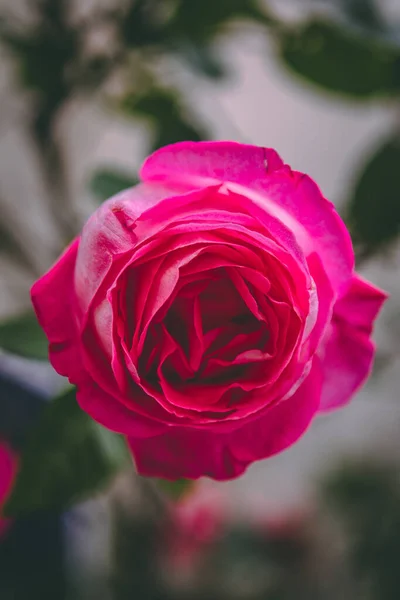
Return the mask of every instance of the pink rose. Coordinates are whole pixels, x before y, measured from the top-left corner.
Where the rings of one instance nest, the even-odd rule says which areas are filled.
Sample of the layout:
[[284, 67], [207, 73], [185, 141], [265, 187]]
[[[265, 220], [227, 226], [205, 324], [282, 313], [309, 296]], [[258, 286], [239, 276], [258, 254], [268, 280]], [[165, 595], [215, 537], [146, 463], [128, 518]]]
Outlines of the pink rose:
[[161, 558], [166, 564], [166, 572], [180, 574], [186, 571], [193, 571], [199, 566], [199, 562], [204, 554], [222, 535], [229, 516], [229, 510], [225, 499], [216, 487], [211, 487], [203, 483], [181, 500], [171, 504], [170, 518], [164, 531], [164, 539], [161, 545]]
[[4, 534], [10, 524], [10, 520], [1, 517], [2, 508], [4, 505], [11, 491], [17, 467], [17, 461], [15, 456], [7, 444], [0, 441], [0, 537]]
[[317, 413], [346, 404], [370, 372], [374, 351], [370, 336], [374, 320], [386, 295], [355, 274], [351, 239], [338, 214], [309, 177], [291, 170], [273, 150], [227, 142], [185, 143], [165, 147], [148, 158], [141, 171], [143, 183], [110, 199], [97, 210], [57, 263], [32, 287], [32, 299], [39, 321], [50, 340], [50, 358], [54, 368], [76, 385], [79, 405], [101, 424], [127, 436], [140, 473], [169, 478], [206, 476], [224, 480], [240, 475], [250, 463], [284, 450], [301, 436]]

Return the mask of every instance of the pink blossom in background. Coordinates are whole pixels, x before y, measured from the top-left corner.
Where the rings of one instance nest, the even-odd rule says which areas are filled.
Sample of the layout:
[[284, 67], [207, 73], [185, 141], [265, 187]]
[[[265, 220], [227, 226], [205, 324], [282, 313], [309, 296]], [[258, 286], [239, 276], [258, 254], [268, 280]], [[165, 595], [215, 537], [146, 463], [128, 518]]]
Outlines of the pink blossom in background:
[[306, 532], [317, 519], [317, 508], [312, 502], [304, 503], [297, 503], [296, 507], [292, 507], [274, 508], [266, 506], [265, 498], [253, 494], [252, 500], [245, 507], [245, 511], [240, 515], [241, 519], [249, 530], [253, 530], [261, 537], [272, 540], [289, 540], [293, 538], [300, 537]]
[[289, 169], [274, 150], [228, 142], [185, 142], [162, 148], [147, 159], [141, 171], [142, 183], [105, 202], [86, 223], [81, 234], [57, 262], [32, 288], [32, 300], [40, 323], [48, 336], [50, 359], [55, 369], [77, 386], [78, 404], [102, 425], [127, 436], [139, 473], [166, 478], [197, 478], [204, 475], [221, 480], [238, 476], [253, 462], [284, 450], [301, 436], [317, 414], [345, 405], [366, 380], [372, 366], [374, 350], [371, 335], [373, 323], [386, 297], [383, 292], [354, 273], [354, 256], [349, 233], [332, 205], [308, 176]]
[[10, 525], [10, 520], [1, 517], [2, 508], [4, 505], [11, 491], [17, 467], [17, 461], [15, 455], [8, 445], [3, 442], [0, 442], [0, 539]]
[[171, 503], [169, 521], [164, 531], [163, 560], [166, 566], [167, 573], [173, 572], [179, 575], [186, 575], [194, 572], [205, 553], [219, 538], [222, 534], [229, 518], [227, 499], [214, 487], [202, 482], [190, 493], [178, 502]]

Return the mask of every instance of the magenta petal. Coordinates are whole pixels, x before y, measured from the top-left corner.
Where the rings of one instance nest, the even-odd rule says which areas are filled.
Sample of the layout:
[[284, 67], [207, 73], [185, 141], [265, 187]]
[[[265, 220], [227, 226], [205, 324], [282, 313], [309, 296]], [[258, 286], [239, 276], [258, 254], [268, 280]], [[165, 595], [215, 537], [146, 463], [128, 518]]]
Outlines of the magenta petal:
[[205, 476], [220, 480], [232, 479], [243, 473], [249, 464], [255, 461], [275, 454], [293, 444], [304, 432], [318, 409], [320, 396], [321, 382], [318, 360], [317, 358], [310, 374], [292, 397], [277, 404], [241, 427], [229, 433], [213, 432], [206, 429], [173, 426], [164, 434], [148, 439], [140, 439], [136, 437], [129, 437], [128, 441], [136, 462], [138, 472], [144, 475], [174, 479], [183, 477], [194, 479]]
[[368, 334], [371, 334], [373, 323], [388, 296], [387, 294], [359, 276], [358, 274], [354, 274], [352, 280], [351, 285], [346, 295], [335, 304], [334, 311], [334, 319], [346, 322], [353, 327], [363, 331]]
[[96, 293], [110, 272], [118, 274], [119, 270], [117, 259], [133, 250], [137, 239], [135, 232], [136, 222], [142, 213], [166, 197], [174, 193], [174, 189], [150, 184], [142, 184], [120, 193], [107, 201], [93, 214], [83, 228], [77, 259], [75, 274], [75, 284], [76, 294], [80, 307], [83, 312], [87, 311]]
[[31, 287], [31, 298], [39, 323], [44, 330], [49, 341], [49, 358], [56, 371], [62, 375], [69, 377], [71, 381], [75, 382], [79, 379], [82, 369], [82, 364], [76, 340], [77, 325], [76, 302], [73, 283], [77, 252], [80, 239], [76, 238], [51, 269]]
[[226, 444], [226, 435], [218, 435], [199, 429], [185, 428], [174, 428], [169, 432], [151, 439], [140, 439], [136, 437], [129, 437], [128, 442], [134, 458], [137, 470], [141, 475], [164, 478], [173, 480], [183, 478], [196, 479], [203, 476], [207, 476], [219, 480], [224, 480], [236, 477], [244, 472], [248, 463], [239, 463], [232, 455]]
[[310, 372], [295, 393], [287, 399], [280, 401], [260, 416], [232, 433], [231, 438], [232, 450], [236, 458], [242, 462], [246, 461], [250, 462], [271, 456], [294, 444], [305, 431], [319, 408], [322, 382], [319, 360], [315, 358]]
[[166, 181], [191, 188], [214, 185], [220, 182], [231, 182], [242, 186], [244, 196], [246, 189], [255, 191], [264, 196], [267, 211], [270, 204], [286, 213], [287, 218], [281, 218], [298, 237], [298, 241], [307, 255], [315, 251], [319, 254], [335, 291], [340, 295], [346, 290], [353, 269], [354, 259], [350, 237], [348, 231], [331, 203], [324, 198], [318, 188], [311, 179], [298, 173], [293, 173], [285, 167], [276, 152], [270, 149], [230, 142], [184, 142], [164, 147], [157, 151], [146, 160], [140, 173], [144, 181], [161, 182]]
[[[114, 397], [108, 394], [93, 382], [88, 380], [85, 384], [80, 385], [77, 390], [77, 400], [80, 407], [92, 417], [97, 422], [111, 430], [116, 432], [134, 436], [138, 438], [144, 438], [158, 435], [166, 430], [167, 426], [130, 410]], [[138, 395], [145, 396], [139, 389], [137, 391]]]
[[330, 410], [346, 404], [365, 381], [370, 373], [372, 367], [375, 350], [374, 345], [370, 338], [374, 320], [387, 297], [385, 293], [364, 280], [355, 274], [348, 292], [341, 300], [336, 303], [330, 328], [326, 335], [326, 341], [323, 350], [319, 352], [321, 359], [321, 367], [323, 375], [323, 387], [321, 405], [321, 410]]
[[369, 337], [357, 330], [343, 324], [337, 325], [332, 325], [329, 340], [326, 346], [322, 362], [322, 371], [324, 379], [321, 401], [321, 411], [335, 409], [347, 403], [358, 389], [365, 381], [370, 373], [372, 367], [375, 348]]

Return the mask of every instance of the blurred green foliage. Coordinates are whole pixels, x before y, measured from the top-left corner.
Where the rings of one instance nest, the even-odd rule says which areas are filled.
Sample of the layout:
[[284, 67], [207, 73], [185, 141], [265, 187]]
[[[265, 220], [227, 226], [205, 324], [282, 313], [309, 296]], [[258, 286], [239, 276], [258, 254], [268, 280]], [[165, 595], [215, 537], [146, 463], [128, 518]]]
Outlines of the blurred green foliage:
[[366, 28], [368, 28], [374, 31], [385, 30], [385, 24], [380, 10], [379, 3], [374, 0], [340, 0], [342, 9], [347, 17], [353, 22]]
[[37, 320], [36, 316], [32, 310], [28, 312], [5, 321], [0, 322], [0, 348], [10, 353], [32, 359], [44, 360], [48, 360], [48, 342], [44, 333]]
[[184, 108], [176, 91], [159, 88], [153, 88], [144, 93], [127, 93], [121, 101], [120, 108], [126, 115], [144, 119], [150, 123], [151, 131], [150, 151], [171, 143], [186, 140], [197, 141], [209, 137], [201, 124], [196, 122], [198, 119]]
[[21, 28], [10, 19], [3, 17], [0, 22], [0, 40], [16, 57], [19, 77], [22, 85], [35, 92], [35, 108], [32, 118], [32, 125], [37, 141], [45, 145], [51, 133], [52, 121], [57, 111], [68, 98], [71, 91], [71, 85], [69, 81], [68, 69], [79, 56], [79, 33], [68, 22], [68, 2], [64, 0], [42, 0], [35, 3], [37, 11], [37, 21], [33, 27]]
[[[163, 145], [177, 141], [207, 139], [212, 136], [176, 82], [168, 81], [162, 66], [166, 58], [178, 57], [187, 68], [217, 82], [235, 70], [235, 65], [221, 62], [216, 43], [222, 36], [230, 35], [247, 23], [274, 39], [277, 58], [282, 66], [324, 92], [355, 101], [384, 98], [396, 103], [400, 93], [400, 24], [387, 21], [379, 3], [374, 0], [314, 0], [315, 10], [304, 11], [305, 17], [297, 22], [288, 22], [276, 16], [266, 3], [254, 0], [115, 0], [108, 8], [97, 4], [85, 17], [75, 19], [68, 0], [37, 0], [30, 8], [30, 16], [19, 20], [7, 9], [0, 10], [0, 42], [12, 56], [22, 87], [31, 91], [32, 104], [28, 124], [49, 189], [51, 213], [61, 233], [61, 246], [77, 234], [80, 221], [70, 197], [65, 162], [65, 150], [56, 132], [57, 119], [70, 99], [80, 95], [98, 97], [100, 91], [107, 98], [107, 82], [117, 74], [125, 87], [114, 104], [120, 115], [147, 122], [150, 134], [148, 146], [143, 148], [143, 156]], [[349, 217], [356, 241], [361, 242], [368, 257], [397, 239], [398, 204], [393, 179], [385, 186], [383, 202], [378, 201], [378, 194], [366, 192], [366, 182], [376, 181], [379, 175], [377, 169], [387, 157], [391, 166], [397, 163], [394, 140], [392, 146], [384, 146], [370, 163], [350, 199]], [[133, 184], [136, 177], [124, 174], [117, 168], [93, 175], [90, 185], [95, 197], [101, 199]], [[0, 251], [7, 252], [28, 269], [33, 268], [28, 254], [5, 224]], [[105, 44], [91, 47], [90, 40], [103, 30], [108, 31]], [[318, 8], [330, 4], [330, 13], [318, 12]], [[395, 217], [389, 225], [387, 217], [391, 210]]]
[[290, 69], [307, 80], [315, 84], [324, 90], [337, 94], [343, 94], [360, 100], [373, 96], [394, 96], [400, 93], [400, 45], [388, 42], [355, 29], [333, 22], [312, 20], [299, 27], [285, 31], [280, 42], [280, 55]]
[[113, 600], [129, 600], [134, 597], [149, 600], [172, 600], [175, 596], [169, 593], [161, 579], [157, 561], [162, 541], [160, 537], [161, 521], [165, 516], [159, 511], [157, 516], [147, 514], [139, 516], [131, 513], [119, 505], [113, 512], [112, 569], [111, 587]]
[[75, 388], [70, 389], [53, 399], [43, 410], [39, 422], [32, 431], [22, 450], [18, 474], [12, 493], [4, 509], [4, 515], [17, 517], [39, 511], [50, 510], [61, 511], [95, 493], [104, 490], [114, 476], [132, 462], [124, 438], [104, 428], [81, 410], [76, 400]]
[[108, 199], [116, 194], [137, 184], [139, 182], [133, 176], [118, 169], [109, 167], [97, 170], [92, 176], [90, 183], [90, 188], [94, 196], [101, 202]]
[[356, 246], [360, 248], [360, 254], [367, 257], [372, 255], [377, 251], [386, 247], [398, 237], [400, 230], [400, 139], [393, 137], [384, 143], [365, 165], [353, 190], [347, 206], [347, 217]]
[[[274, 40], [277, 58], [282, 66], [322, 91], [357, 102], [375, 98], [398, 102], [400, 91], [400, 25], [387, 20], [380, 4], [375, 0], [313, 0], [314, 10], [304, 10], [304, 18], [292, 23], [276, 16], [266, 3], [254, 0], [115, 0], [109, 8], [97, 4], [84, 18], [71, 18], [72, 10], [67, 0], [37, 0], [31, 7], [30, 19], [16, 19], [11, 11], [0, 11], [0, 43], [12, 54], [22, 87], [33, 92], [29, 126], [49, 188], [51, 200], [49, 207], [60, 231], [62, 245], [77, 233], [80, 223], [69, 194], [64, 149], [56, 133], [56, 124], [60, 114], [70, 99], [80, 95], [98, 97], [100, 91], [107, 98], [107, 82], [117, 74], [124, 88], [112, 104], [128, 119], [143, 120], [149, 125], [149, 145], [143, 148], [143, 157], [152, 150], [175, 141], [209, 139], [212, 135], [177, 83], [164, 76], [165, 59], [178, 57], [187, 68], [217, 82], [235, 70], [235, 65], [221, 62], [216, 43], [222, 36], [230, 35], [247, 23]], [[364, 182], [376, 181], [379, 174], [377, 169], [387, 156], [391, 166], [397, 163], [396, 154], [385, 145], [370, 163], [350, 199], [349, 217], [356, 241], [362, 243], [368, 257], [397, 239], [398, 204], [392, 183], [385, 184], [384, 201], [380, 202], [376, 193], [366, 193]], [[89, 186], [99, 200], [132, 184], [136, 177], [124, 174], [117, 168], [93, 175]], [[1, 251], [13, 253], [14, 257], [30, 269], [29, 253], [24, 252], [10, 231], [4, 231]], [[104, 44], [91, 47], [90, 40], [105, 29], [108, 35]], [[330, 5], [330, 13], [318, 11], [325, 5]], [[395, 215], [390, 225], [387, 218], [390, 211]]]
[[326, 482], [323, 497], [333, 509], [343, 528], [347, 545], [346, 553], [343, 557], [348, 563], [351, 576], [356, 583], [356, 588], [360, 591], [354, 596], [374, 600], [398, 600], [400, 587], [400, 572], [398, 568], [398, 559], [400, 552], [400, 481], [398, 469], [375, 462], [375, 464], [347, 465], [336, 473]]
[[[198, 516], [197, 529], [186, 531], [174, 526], [166, 513], [155, 508], [152, 518], [148, 511], [142, 515], [121, 511], [120, 506], [115, 514], [115, 534], [113, 542], [114, 571], [113, 584], [118, 600], [130, 599], [136, 593], [150, 599], [217, 600], [360, 600], [395, 600], [399, 597], [400, 577], [398, 562], [400, 547], [400, 483], [398, 470], [381, 463], [346, 464], [326, 477], [321, 485], [318, 506], [315, 511], [303, 516], [289, 512], [280, 515], [277, 521], [266, 511], [259, 522], [253, 518], [237, 520], [227, 511], [221, 530], [207, 541], [202, 541], [201, 508]], [[177, 548], [185, 553], [177, 563], [169, 562]], [[176, 587], [165, 574], [172, 576], [171, 569], [176, 571], [175, 576], [181, 584]]]

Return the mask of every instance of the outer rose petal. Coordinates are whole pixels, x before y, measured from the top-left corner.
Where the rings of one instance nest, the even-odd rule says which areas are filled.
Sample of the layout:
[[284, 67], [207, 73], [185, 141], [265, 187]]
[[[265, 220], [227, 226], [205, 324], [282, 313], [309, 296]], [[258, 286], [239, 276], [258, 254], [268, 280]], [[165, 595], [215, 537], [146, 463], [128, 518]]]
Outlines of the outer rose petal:
[[89, 378], [86, 383], [78, 387], [77, 392], [77, 400], [80, 407], [99, 423], [111, 430], [118, 433], [123, 432], [138, 438], [146, 438], [154, 436], [164, 432], [168, 426], [162, 423], [147, 418], [139, 413], [135, 413], [127, 408], [119, 401], [108, 394], [92, 381]]
[[321, 384], [319, 365], [316, 357], [312, 370], [295, 394], [288, 399], [277, 404], [262, 415], [230, 433], [216, 433], [200, 429], [171, 426], [166, 433], [150, 439], [129, 437], [128, 442], [134, 456], [138, 472], [144, 475], [174, 479], [183, 477], [194, 479], [205, 476], [220, 480], [230, 479], [238, 476], [244, 472], [250, 463], [277, 453], [292, 445], [305, 431], [319, 407]]
[[348, 287], [354, 263], [354, 258], [350, 236], [345, 226], [331, 203], [324, 198], [316, 184], [310, 178], [298, 173], [292, 173], [274, 150], [231, 142], [183, 142], [164, 147], [157, 151], [146, 160], [141, 171], [143, 181], [168, 182], [177, 185], [196, 187], [202, 187], [220, 182], [232, 182], [238, 184], [249, 191], [254, 190], [264, 195], [265, 201], [271, 201], [275, 209], [284, 209], [287, 219], [282, 219], [297, 235], [298, 241], [307, 255], [314, 251], [319, 255], [334, 288], [340, 296]]
[[388, 294], [376, 287], [355, 273], [353, 276], [350, 287], [344, 298], [340, 300], [335, 304], [333, 317], [338, 321], [349, 323], [352, 327], [369, 334], [372, 332], [374, 320], [376, 319], [381, 309], [383, 304], [388, 297]]
[[57, 372], [76, 382], [82, 369], [79, 353], [76, 346], [76, 335], [77, 323], [76, 304], [74, 288], [74, 272], [79, 244], [78, 237], [71, 244], [52, 268], [40, 279], [34, 284], [31, 290], [31, 298], [39, 323], [44, 330], [49, 341], [49, 356], [51, 363]]
[[362, 279], [358, 275], [354, 275], [348, 293], [335, 306], [332, 320], [325, 347], [320, 353], [323, 378], [323, 386], [321, 404], [321, 410], [334, 409], [348, 402], [353, 394], [364, 382], [371, 371], [375, 349], [373, 343], [370, 339], [373, 323], [387, 297], [385, 293]]
[[[50, 362], [58, 373], [68, 377], [72, 383], [77, 384], [83, 379], [87, 379], [83, 371], [82, 359], [77, 338], [77, 325], [86, 317], [86, 313], [94, 294], [97, 290], [111, 266], [115, 255], [132, 249], [132, 234], [125, 224], [128, 219], [133, 221], [144, 211], [166, 196], [173, 194], [175, 190], [157, 185], [139, 185], [117, 195], [102, 205], [89, 220], [85, 226], [81, 237], [74, 240], [48, 272], [35, 283], [31, 290], [32, 302], [39, 322], [48, 337]], [[127, 211], [126, 198], [130, 199], [131, 213]], [[119, 211], [120, 203], [124, 203], [123, 219]]]
[[135, 222], [141, 214], [165, 198], [177, 194], [174, 189], [159, 185], [147, 184], [139, 184], [133, 188], [123, 191], [102, 204], [100, 208], [93, 214], [83, 228], [74, 277], [77, 296], [81, 310], [86, 313], [95, 295], [108, 273], [115, 268], [114, 264], [117, 257], [132, 251], [136, 242], [135, 227]]

